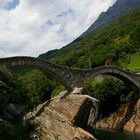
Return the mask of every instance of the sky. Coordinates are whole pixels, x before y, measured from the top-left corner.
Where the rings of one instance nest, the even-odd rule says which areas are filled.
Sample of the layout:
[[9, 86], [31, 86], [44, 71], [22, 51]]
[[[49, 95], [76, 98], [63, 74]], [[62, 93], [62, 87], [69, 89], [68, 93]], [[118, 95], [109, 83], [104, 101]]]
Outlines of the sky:
[[58, 49], [66, 45], [75, 39], [85, 31], [87, 30], [92, 23], [96, 20], [100, 13], [107, 10], [117, 0], [0, 0], [0, 57], [21, 56], [32, 56], [36, 57], [41, 54], [53, 49]]

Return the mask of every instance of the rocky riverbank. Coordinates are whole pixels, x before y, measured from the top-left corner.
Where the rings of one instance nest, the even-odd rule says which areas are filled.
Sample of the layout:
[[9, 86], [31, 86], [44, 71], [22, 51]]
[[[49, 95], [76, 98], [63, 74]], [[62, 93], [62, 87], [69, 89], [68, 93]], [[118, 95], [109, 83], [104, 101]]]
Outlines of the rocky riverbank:
[[97, 119], [98, 106], [99, 102], [95, 99], [87, 95], [82, 95], [80, 91], [75, 90], [75, 91], [71, 93], [63, 92], [54, 98], [44, 103], [39, 105], [34, 111], [27, 114], [24, 119], [26, 125], [27, 124], [33, 125], [37, 124], [35, 130], [31, 133], [31, 137], [35, 140], [70, 140], [96, 140], [96, 138], [92, 135], [86, 131], [86, 127], [91, 128], [93, 124], [97, 128], [109, 129], [124, 130], [140, 133], [140, 99], [134, 100], [132, 100], [134, 95], [134, 93], [133, 92], [128, 95], [127, 99], [128, 103], [123, 104], [113, 113], [109, 116], [105, 118], [98, 120], [95, 124], [95, 120]]
[[35, 110], [34, 112], [31, 112], [27, 114], [25, 118], [24, 118], [26, 123], [29, 122], [30, 124], [34, 123], [38, 124], [37, 128], [35, 130], [32, 134], [33, 139], [46, 140], [82, 140], [80, 139], [87, 140], [96, 140], [96, 138], [86, 131], [83, 129], [86, 128], [88, 124], [89, 125], [93, 123], [94, 119], [96, 116], [96, 111], [98, 102], [96, 99], [89, 97], [91, 96], [85, 95], [75, 94], [74, 92], [71, 94], [67, 95], [68, 93], [66, 92], [61, 93], [61, 94], [47, 102], [38, 106]]
[[120, 105], [120, 106], [114, 113], [110, 114], [111, 115], [107, 117], [98, 121], [99, 122], [96, 122], [95, 126], [96, 128], [111, 129], [122, 130], [129, 131], [133, 132], [140, 133], [140, 98], [136, 100], [132, 101], [133, 93], [132, 93], [128, 95], [127, 100], [129, 103], [124, 104]]

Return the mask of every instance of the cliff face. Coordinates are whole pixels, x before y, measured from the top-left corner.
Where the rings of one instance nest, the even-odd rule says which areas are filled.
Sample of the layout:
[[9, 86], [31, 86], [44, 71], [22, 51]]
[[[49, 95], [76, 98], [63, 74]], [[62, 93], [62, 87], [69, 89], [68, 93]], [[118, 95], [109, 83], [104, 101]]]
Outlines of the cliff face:
[[97, 20], [90, 26], [86, 32], [81, 35], [84, 36], [88, 33], [92, 32], [96, 29], [104, 25], [120, 16], [124, 14], [130, 10], [135, 8], [140, 7], [140, 0], [117, 0], [117, 2], [105, 12], [101, 13], [101, 14]]
[[[101, 120], [96, 123], [96, 128], [111, 129], [122, 130], [129, 131], [133, 132], [140, 133], [140, 97], [137, 101], [133, 101], [131, 102], [126, 104], [122, 104], [117, 111], [113, 113], [108, 117], [105, 118]], [[132, 94], [131, 94], [132, 96], [134, 95]]]

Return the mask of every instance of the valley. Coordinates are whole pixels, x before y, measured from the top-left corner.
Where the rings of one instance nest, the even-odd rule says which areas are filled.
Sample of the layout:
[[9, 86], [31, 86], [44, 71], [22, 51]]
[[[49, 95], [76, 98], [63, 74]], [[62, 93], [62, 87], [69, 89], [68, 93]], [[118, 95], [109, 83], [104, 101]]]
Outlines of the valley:
[[[113, 6], [109, 7], [107, 11], [100, 14], [96, 21], [83, 33], [77, 38], [65, 46], [61, 46], [61, 48], [48, 51], [41, 54], [37, 57], [29, 56], [20, 56], [4, 57], [0, 58], [0, 140], [82, 140], [140, 140], [140, 0], [117, 0]], [[54, 24], [50, 19], [49, 26]], [[41, 30], [45, 30], [45, 26], [41, 26]], [[69, 10], [70, 14], [73, 15], [73, 11]], [[58, 18], [63, 17], [60, 14]], [[65, 17], [68, 13], [64, 13]]]

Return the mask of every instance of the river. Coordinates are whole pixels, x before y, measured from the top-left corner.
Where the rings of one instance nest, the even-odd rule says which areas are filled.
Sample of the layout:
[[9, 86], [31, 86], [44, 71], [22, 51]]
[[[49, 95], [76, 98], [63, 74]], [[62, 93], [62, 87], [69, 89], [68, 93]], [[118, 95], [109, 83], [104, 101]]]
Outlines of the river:
[[111, 131], [107, 130], [95, 130], [91, 132], [93, 133], [92, 134], [99, 140], [140, 140], [140, 134], [130, 133], [132, 132], [127, 132], [113, 131], [109, 130]]

